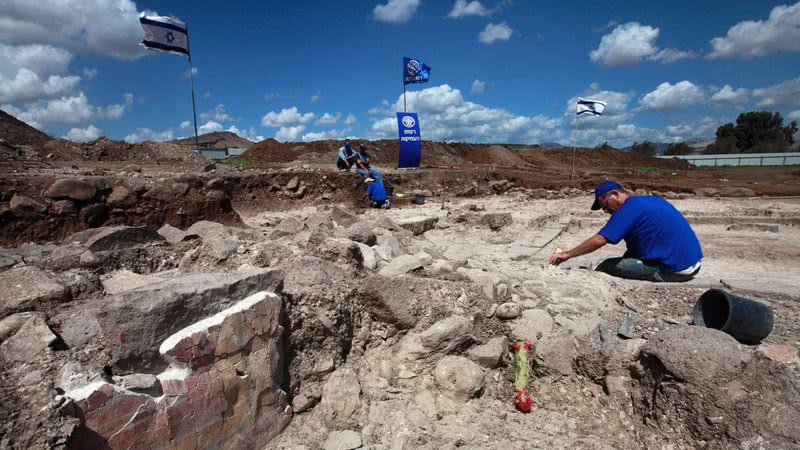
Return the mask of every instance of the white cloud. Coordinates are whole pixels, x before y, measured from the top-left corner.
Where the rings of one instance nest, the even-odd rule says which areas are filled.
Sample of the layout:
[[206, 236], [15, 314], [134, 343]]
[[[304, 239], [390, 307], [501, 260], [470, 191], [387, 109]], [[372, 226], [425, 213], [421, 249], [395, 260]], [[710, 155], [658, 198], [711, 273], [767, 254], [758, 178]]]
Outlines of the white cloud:
[[80, 143], [94, 141], [102, 135], [102, 131], [93, 125], [90, 125], [86, 128], [72, 128], [61, 138]]
[[83, 77], [88, 80], [92, 80], [93, 79], [97, 76], [98, 72], [99, 71], [95, 68], [84, 68], [82, 71]]
[[128, 135], [123, 139], [129, 143], [136, 143], [149, 140], [158, 141], [167, 141], [175, 139], [175, 134], [173, 130], [155, 131], [149, 128], [138, 128], [136, 132]]
[[98, 118], [105, 119], [117, 120], [123, 116], [126, 110], [126, 106], [121, 104], [114, 104], [101, 107], [96, 107], [95, 114]]
[[9, 46], [4, 44], [0, 45], [0, 103], [22, 104], [28, 102], [58, 97], [68, 94], [74, 90], [80, 81], [80, 77], [66, 75], [68, 66], [72, 59], [73, 55], [65, 50], [46, 45]]
[[726, 36], [713, 38], [710, 42], [713, 50], [707, 57], [711, 59], [734, 57], [750, 58], [762, 56], [779, 51], [800, 52], [800, 2], [793, 5], [780, 5], [772, 9], [767, 20], [763, 21], [755, 21], [749, 20], [738, 23], [729, 29]]
[[375, 6], [373, 13], [375, 20], [392, 23], [403, 23], [408, 21], [414, 14], [417, 10], [422, 0], [388, 0], [387, 4], [380, 4]]
[[[489, 107], [471, 102], [465, 101], [460, 91], [445, 84], [438, 86], [407, 93], [408, 109], [419, 112], [424, 136], [431, 140], [439, 140], [477, 142], [507, 142], [530, 143], [545, 141], [558, 140], [561, 136], [558, 128], [561, 123], [561, 118], [552, 118], [540, 115], [532, 116], [517, 115], [503, 109]], [[396, 117], [391, 116], [375, 120], [370, 128], [375, 137], [384, 138], [396, 137], [397, 129]], [[397, 101], [389, 110], [402, 110], [403, 99], [401, 94]]]
[[311, 112], [302, 114], [298, 112], [298, 107], [292, 107], [290, 108], [283, 109], [279, 112], [271, 111], [262, 117], [261, 124], [262, 126], [270, 128], [275, 128], [308, 123], [312, 121], [316, 117], [314, 113]]
[[213, 121], [221, 123], [227, 122], [233, 120], [233, 119], [226, 111], [224, 104], [218, 104], [213, 110], [206, 112], [200, 114], [200, 121]]
[[241, 137], [254, 142], [259, 142], [264, 140], [264, 136], [257, 134], [253, 126], [246, 130], [240, 130], [237, 126], [231, 125], [226, 131], [234, 133]]
[[513, 32], [513, 30], [508, 26], [506, 22], [496, 24], [494, 23], [489, 23], [479, 34], [478, 39], [480, 43], [489, 44], [499, 41], [504, 41], [509, 40]]
[[138, 45], [144, 35], [138, 20], [138, 12], [134, 3], [129, 0], [101, 0], [68, 2], [59, 0], [3, 0], [0, 4], [0, 41], [13, 45], [48, 44], [77, 51], [90, 51], [121, 58], [132, 58], [144, 55], [144, 50]]
[[0, 102], [15, 104], [56, 97], [60, 96], [73, 91], [80, 81], [80, 77], [74, 76], [69, 76], [51, 75], [45, 79], [40, 78], [37, 74], [26, 68], [20, 68], [13, 79], [7, 79], [0, 75]]
[[[192, 67], [191, 72], [191, 77], [197, 77], [199, 72], [199, 71], [198, 67]], [[185, 70], [181, 76], [181, 77], [185, 79], [189, 79], [190, 75], [189, 70]]]
[[188, 130], [192, 129], [192, 122], [188, 121], [183, 121], [179, 126], [180, 129], [185, 131]]
[[486, 16], [491, 14], [493, 12], [483, 6], [480, 1], [476, 0], [471, 1], [463, 0], [456, 0], [456, 1], [447, 17], [454, 18], [458, 18], [466, 16]]
[[789, 108], [800, 107], [800, 76], [775, 85], [762, 88], [753, 89], [753, 97], [760, 97], [761, 99], [756, 106], [763, 108]]
[[82, 91], [79, 95], [70, 97], [63, 97], [59, 99], [38, 102], [26, 105], [23, 110], [12, 105], [4, 105], [0, 108], [8, 112], [23, 121], [39, 129], [54, 125], [76, 125], [85, 124], [95, 117], [96, 111], [94, 106], [90, 105], [86, 96]]
[[132, 106], [135, 98], [134, 94], [130, 93], [124, 93], [123, 96], [125, 103], [128, 106]]
[[689, 51], [684, 51], [669, 48], [663, 49], [648, 59], [654, 61], [664, 63], [670, 63], [684, 59], [693, 58], [699, 56], [699, 52]]
[[322, 100], [324, 98], [320, 95], [322, 94], [318, 91], [310, 97], [310, 101], [311, 103], [315, 103]]
[[661, 83], [655, 90], [644, 95], [640, 100], [641, 109], [645, 111], [666, 111], [691, 106], [703, 100], [704, 94], [701, 88], [688, 81], [684, 80], [673, 85], [667, 82]]
[[296, 126], [291, 126], [281, 127], [275, 135], [275, 139], [282, 142], [293, 141], [297, 141], [299, 137], [305, 129], [305, 125], [298, 125]]
[[358, 123], [358, 119], [351, 113], [350, 112], [344, 121], [345, 126], [346, 125], [354, 125]]
[[341, 113], [336, 113], [335, 115], [325, 112], [316, 122], [316, 124], [329, 125], [336, 124], [341, 118]]
[[345, 138], [350, 130], [348, 129], [344, 129], [342, 130], [330, 130], [318, 132], [314, 132], [303, 134], [301, 140], [305, 142], [317, 141], [324, 140], [336, 140]]
[[711, 101], [718, 103], [736, 104], [745, 102], [750, 99], [750, 90], [745, 88], [734, 89], [729, 85], [726, 84], [718, 91], [713, 94], [710, 98]]
[[722, 124], [731, 120], [717, 119], [709, 117], [705, 117], [689, 122], [683, 122], [676, 125], [671, 125], [666, 127], [666, 133], [668, 137], [667, 141], [672, 142], [677, 142], [686, 141], [692, 139], [714, 137], [717, 129]]
[[789, 121], [796, 121], [800, 122], [800, 110], [797, 110], [790, 113], [786, 116]]
[[615, 27], [611, 32], [603, 36], [597, 49], [590, 52], [590, 59], [606, 66], [621, 66], [639, 63], [643, 58], [662, 63], [670, 63], [683, 59], [697, 57], [698, 53], [691, 51], [683, 51], [669, 48], [660, 50], [656, 42], [660, 33], [659, 28], [655, 28], [648, 25], [642, 25], [637, 22], [630, 22]]
[[201, 125], [198, 129], [198, 134], [204, 134], [222, 130], [223, 126], [219, 123], [212, 120], [208, 120], [205, 124]]
[[475, 79], [477, 80], [474, 80], [471, 86], [471, 92], [474, 93], [483, 93], [485, 90], [486, 83], [483, 81], [479, 80]]

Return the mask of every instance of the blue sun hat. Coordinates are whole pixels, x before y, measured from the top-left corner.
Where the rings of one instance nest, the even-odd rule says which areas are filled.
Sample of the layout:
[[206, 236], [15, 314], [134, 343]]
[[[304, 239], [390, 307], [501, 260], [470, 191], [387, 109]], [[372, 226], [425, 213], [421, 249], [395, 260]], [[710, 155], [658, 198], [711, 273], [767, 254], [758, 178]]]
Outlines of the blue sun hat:
[[615, 182], [611, 181], [607, 181], [599, 185], [595, 188], [595, 199], [591, 207], [591, 210], [599, 210], [602, 206], [599, 201], [600, 197], [613, 190], [621, 190], [622, 186]]

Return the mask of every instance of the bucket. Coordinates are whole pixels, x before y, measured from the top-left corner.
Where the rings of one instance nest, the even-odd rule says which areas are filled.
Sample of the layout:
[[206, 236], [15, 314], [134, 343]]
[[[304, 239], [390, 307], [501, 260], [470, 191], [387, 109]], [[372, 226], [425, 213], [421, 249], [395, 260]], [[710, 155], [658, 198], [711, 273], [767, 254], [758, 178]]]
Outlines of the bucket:
[[417, 194], [414, 198], [413, 200], [413, 204], [420, 205], [424, 205], [425, 203], [425, 197], [426, 196]]
[[389, 197], [393, 196], [394, 192], [394, 187], [392, 186], [384, 186], [385, 191], [388, 197], [389, 195]]
[[747, 298], [734, 295], [718, 289], [709, 289], [698, 299], [693, 312], [694, 324], [720, 330], [732, 336], [742, 343], [749, 344], [757, 344], [768, 336], [773, 329], [774, 317], [771, 307], [765, 304]]

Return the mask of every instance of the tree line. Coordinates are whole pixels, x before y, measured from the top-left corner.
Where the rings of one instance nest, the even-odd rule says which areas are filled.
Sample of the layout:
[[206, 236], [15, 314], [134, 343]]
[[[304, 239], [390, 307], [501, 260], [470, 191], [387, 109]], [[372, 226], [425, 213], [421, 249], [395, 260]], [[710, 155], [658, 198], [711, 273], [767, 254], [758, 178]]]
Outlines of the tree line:
[[[784, 120], [780, 112], [773, 113], [764, 111], [758, 112], [741, 113], [737, 118], [736, 124], [727, 123], [719, 127], [716, 132], [716, 139], [702, 151], [706, 154], [752, 153], [783, 152], [791, 151], [791, 147], [794, 143], [794, 136], [798, 131], [797, 121], [793, 121], [788, 125], [784, 126]], [[630, 149], [631, 154], [647, 156], [655, 156], [658, 152], [657, 145], [649, 141], [634, 142]], [[663, 155], [672, 156], [687, 155], [693, 153], [693, 149], [686, 142], [670, 143], [665, 150]], [[605, 142], [596, 149], [615, 149]]]

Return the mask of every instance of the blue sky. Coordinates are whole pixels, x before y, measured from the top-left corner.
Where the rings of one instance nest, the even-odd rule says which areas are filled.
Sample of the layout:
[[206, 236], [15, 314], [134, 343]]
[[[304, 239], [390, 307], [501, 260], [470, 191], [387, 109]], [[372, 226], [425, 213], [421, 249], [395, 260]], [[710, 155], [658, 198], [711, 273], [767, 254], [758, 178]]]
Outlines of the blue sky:
[[[203, 131], [231, 130], [253, 140], [270, 137], [294, 141], [347, 137], [395, 138], [394, 112], [402, 107], [401, 57], [418, 57], [433, 68], [430, 83], [408, 86], [409, 110], [419, 111], [423, 139], [523, 143], [547, 142], [627, 145], [636, 140], [673, 141], [712, 137], [716, 127], [746, 110], [766, 108], [800, 120], [800, 4], [771, 1], [572, 2], [416, 0], [305, 2], [238, 1], [234, 2], [96, 0], [92, 1], [3, 0], [0, 9], [0, 58], [10, 62], [0, 67], [0, 108], [52, 134], [80, 141], [101, 136], [132, 141], [190, 136], [192, 115], [187, 62], [184, 57], [142, 51], [137, 45], [143, 35], [136, 16], [142, 11], [175, 16], [189, 24], [199, 121]], [[609, 102], [605, 116], [581, 119], [575, 130], [573, 101], [578, 96]]]

